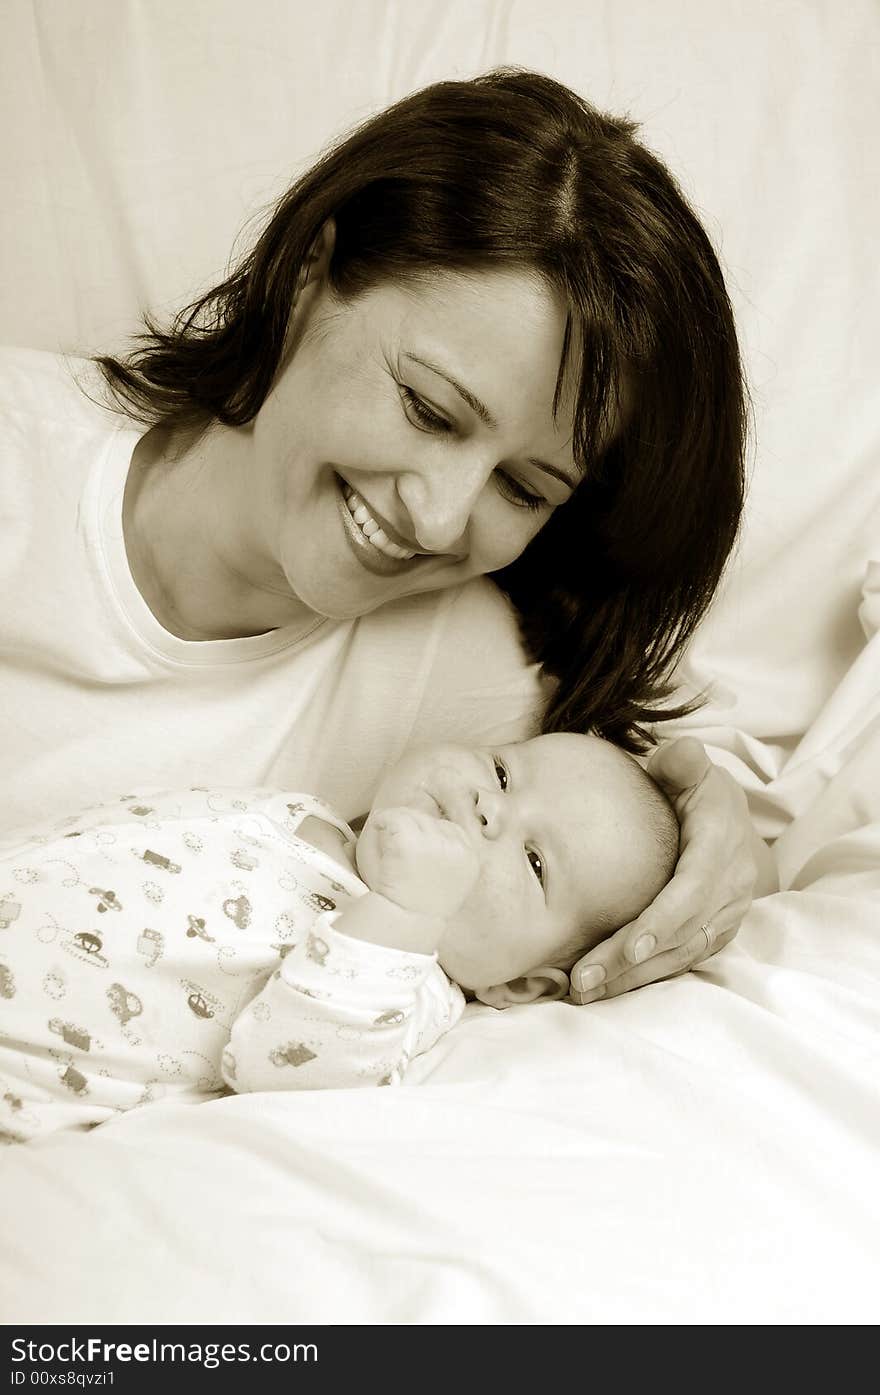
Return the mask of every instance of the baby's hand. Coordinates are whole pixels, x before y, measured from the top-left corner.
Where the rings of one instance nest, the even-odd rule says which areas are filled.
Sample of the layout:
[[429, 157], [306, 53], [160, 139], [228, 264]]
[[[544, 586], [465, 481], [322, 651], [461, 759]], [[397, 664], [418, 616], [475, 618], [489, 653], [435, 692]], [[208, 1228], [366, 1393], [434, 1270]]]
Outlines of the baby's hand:
[[473, 889], [479, 872], [479, 860], [475, 850], [465, 834], [456, 824], [421, 811], [401, 807], [385, 809], [370, 815], [357, 847], [358, 869], [367, 885], [404, 909], [423, 915], [446, 918], [457, 910]]

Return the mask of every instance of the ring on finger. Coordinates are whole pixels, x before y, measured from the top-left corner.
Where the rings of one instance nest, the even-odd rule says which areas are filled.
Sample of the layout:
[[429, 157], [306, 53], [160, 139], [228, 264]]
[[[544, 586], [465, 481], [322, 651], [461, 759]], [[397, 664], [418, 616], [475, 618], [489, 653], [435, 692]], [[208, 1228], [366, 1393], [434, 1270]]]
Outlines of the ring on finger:
[[714, 952], [715, 941], [717, 932], [711, 924], [707, 922], [701, 924], [700, 929], [706, 937], [706, 949], [705, 953], [707, 957]]

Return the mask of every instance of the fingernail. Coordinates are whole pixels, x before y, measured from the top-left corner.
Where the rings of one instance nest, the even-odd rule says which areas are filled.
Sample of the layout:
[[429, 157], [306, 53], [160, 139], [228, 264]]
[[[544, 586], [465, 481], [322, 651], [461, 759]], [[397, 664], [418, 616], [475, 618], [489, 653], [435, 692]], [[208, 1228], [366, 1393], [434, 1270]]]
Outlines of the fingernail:
[[578, 992], [589, 992], [602, 982], [605, 976], [605, 972], [603, 968], [599, 966], [593, 966], [588, 969], [580, 971], [576, 978], [575, 986]]
[[641, 963], [652, 954], [656, 947], [656, 937], [651, 934], [643, 934], [635, 943], [633, 950], [633, 955], [636, 962]]
[[583, 994], [576, 991], [573, 992], [573, 1000], [576, 1005], [585, 1005], [603, 998], [606, 993], [606, 986], [603, 984], [596, 988]]

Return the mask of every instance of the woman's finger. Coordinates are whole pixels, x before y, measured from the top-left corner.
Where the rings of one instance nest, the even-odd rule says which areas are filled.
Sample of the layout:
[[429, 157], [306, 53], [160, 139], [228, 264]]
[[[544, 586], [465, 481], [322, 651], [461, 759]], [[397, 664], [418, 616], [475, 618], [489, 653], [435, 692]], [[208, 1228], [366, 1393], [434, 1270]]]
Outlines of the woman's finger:
[[693, 838], [698, 845], [709, 841], [733, 851], [749, 847], [751, 840], [751, 821], [744, 792], [728, 772], [712, 763], [700, 743], [689, 737], [675, 741], [655, 752], [648, 764], [648, 772], [659, 783], [673, 803], [681, 825], [684, 844]]
[[[605, 990], [596, 995], [603, 998], [619, 996], [636, 988], [681, 975], [699, 966], [705, 959], [704, 947], [707, 940], [701, 930], [689, 943], [656, 956], [642, 964], [628, 969], [601, 987]], [[735, 937], [735, 929], [715, 937], [713, 953]], [[591, 998], [584, 998], [584, 1003]]]
[[692, 918], [672, 931], [655, 935], [643, 917], [623, 928], [580, 960], [571, 970], [571, 999], [577, 1004], [587, 1003], [598, 997], [613, 996], [662, 976], [683, 972], [710, 957], [734, 938], [750, 903], [746, 900], [735, 900], [722, 907], [710, 919]]
[[653, 955], [657, 946], [661, 950], [671, 949], [681, 945], [687, 939], [692, 922], [710, 918], [705, 896], [705, 884], [698, 872], [692, 872], [683, 857], [679, 862], [675, 876], [666, 884], [652, 903], [632, 922], [618, 931], [616, 936], [597, 947], [595, 953], [620, 938], [625, 960], [630, 966], [640, 963]]
[[[608, 950], [607, 962], [591, 963], [587, 970], [579, 973], [577, 968], [572, 971], [571, 1000], [580, 1006], [601, 998], [610, 998], [655, 981], [679, 975], [697, 966], [734, 939], [739, 926], [739, 917], [731, 924], [726, 923], [729, 912], [726, 908], [715, 921], [704, 923], [694, 931], [692, 926], [682, 942], [654, 953], [642, 962], [634, 965], [627, 959], [625, 951], [614, 947], [614, 936], [601, 947]], [[600, 973], [601, 978], [591, 986], [584, 978], [584, 973]], [[579, 981], [585, 984], [581, 990], [575, 986]]]
[[681, 737], [662, 746], [653, 752], [647, 763], [647, 771], [669, 796], [681, 795], [697, 787], [700, 783], [714, 768], [702, 744], [693, 737]]

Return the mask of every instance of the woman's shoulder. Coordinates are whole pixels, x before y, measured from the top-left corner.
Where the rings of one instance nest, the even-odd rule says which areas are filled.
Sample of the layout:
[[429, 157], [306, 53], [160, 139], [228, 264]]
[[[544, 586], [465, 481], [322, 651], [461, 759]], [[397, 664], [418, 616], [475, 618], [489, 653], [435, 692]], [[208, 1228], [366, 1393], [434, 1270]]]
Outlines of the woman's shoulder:
[[418, 703], [411, 737], [412, 741], [441, 740], [517, 740], [536, 731], [546, 696], [538, 665], [530, 661], [521, 638], [517, 615], [511, 603], [488, 578], [479, 578], [440, 594], [433, 644], [422, 672]]
[[459, 585], [394, 600], [359, 619], [356, 641], [347, 648], [347, 660], [352, 672], [367, 669], [367, 678], [357, 678], [374, 690], [389, 682], [399, 692], [401, 683], [407, 685], [412, 699], [419, 702], [418, 694], [433, 688], [436, 694], [480, 692], [499, 686], [509, 692], [515, 687], [534, 692], [537, 670], [524, 651], [515, 609], [490, 579], [480, 576]]
[[71, 354], [62, 354], [31, 348], [0, 346], [0, 410], [3, 414], [33, 417], [47, 423], [54, 422], [72, 425], [113, 427], [119, 421], [107, 409], [100, 369], [89, 359]]
[[506, 638], [514, 639], [519, 650], [521, 646], [517, 613], [509, 599], [489, 577], [481, 576], [475, 578], [463, 585], [452, 589], [449, 594], [449, 614], [448, 621], [450, 629], [463, 633], [485, 634], [486, 626], [501, 630]]
[[518, 668], [525, 663], [516, 613], [508, 599], [488, 577], [476, 577], [460, 585], [414, 595], [390, 603], [362, 618], [360, 624], [377, 635], [381, 632], [391, 634], [424, 633], [428, 624], [436, 644], [472, 650], [506, 651]]
[[446, 603], [443, 615], [441, 648], [456, 667], [470, 661], [483, 671], [490, 665], [497, 671], [522, 673], [533, 668], [524, 648], [517, 612], [505, 594], [487, 577], [478, 577], [444, 594]]

